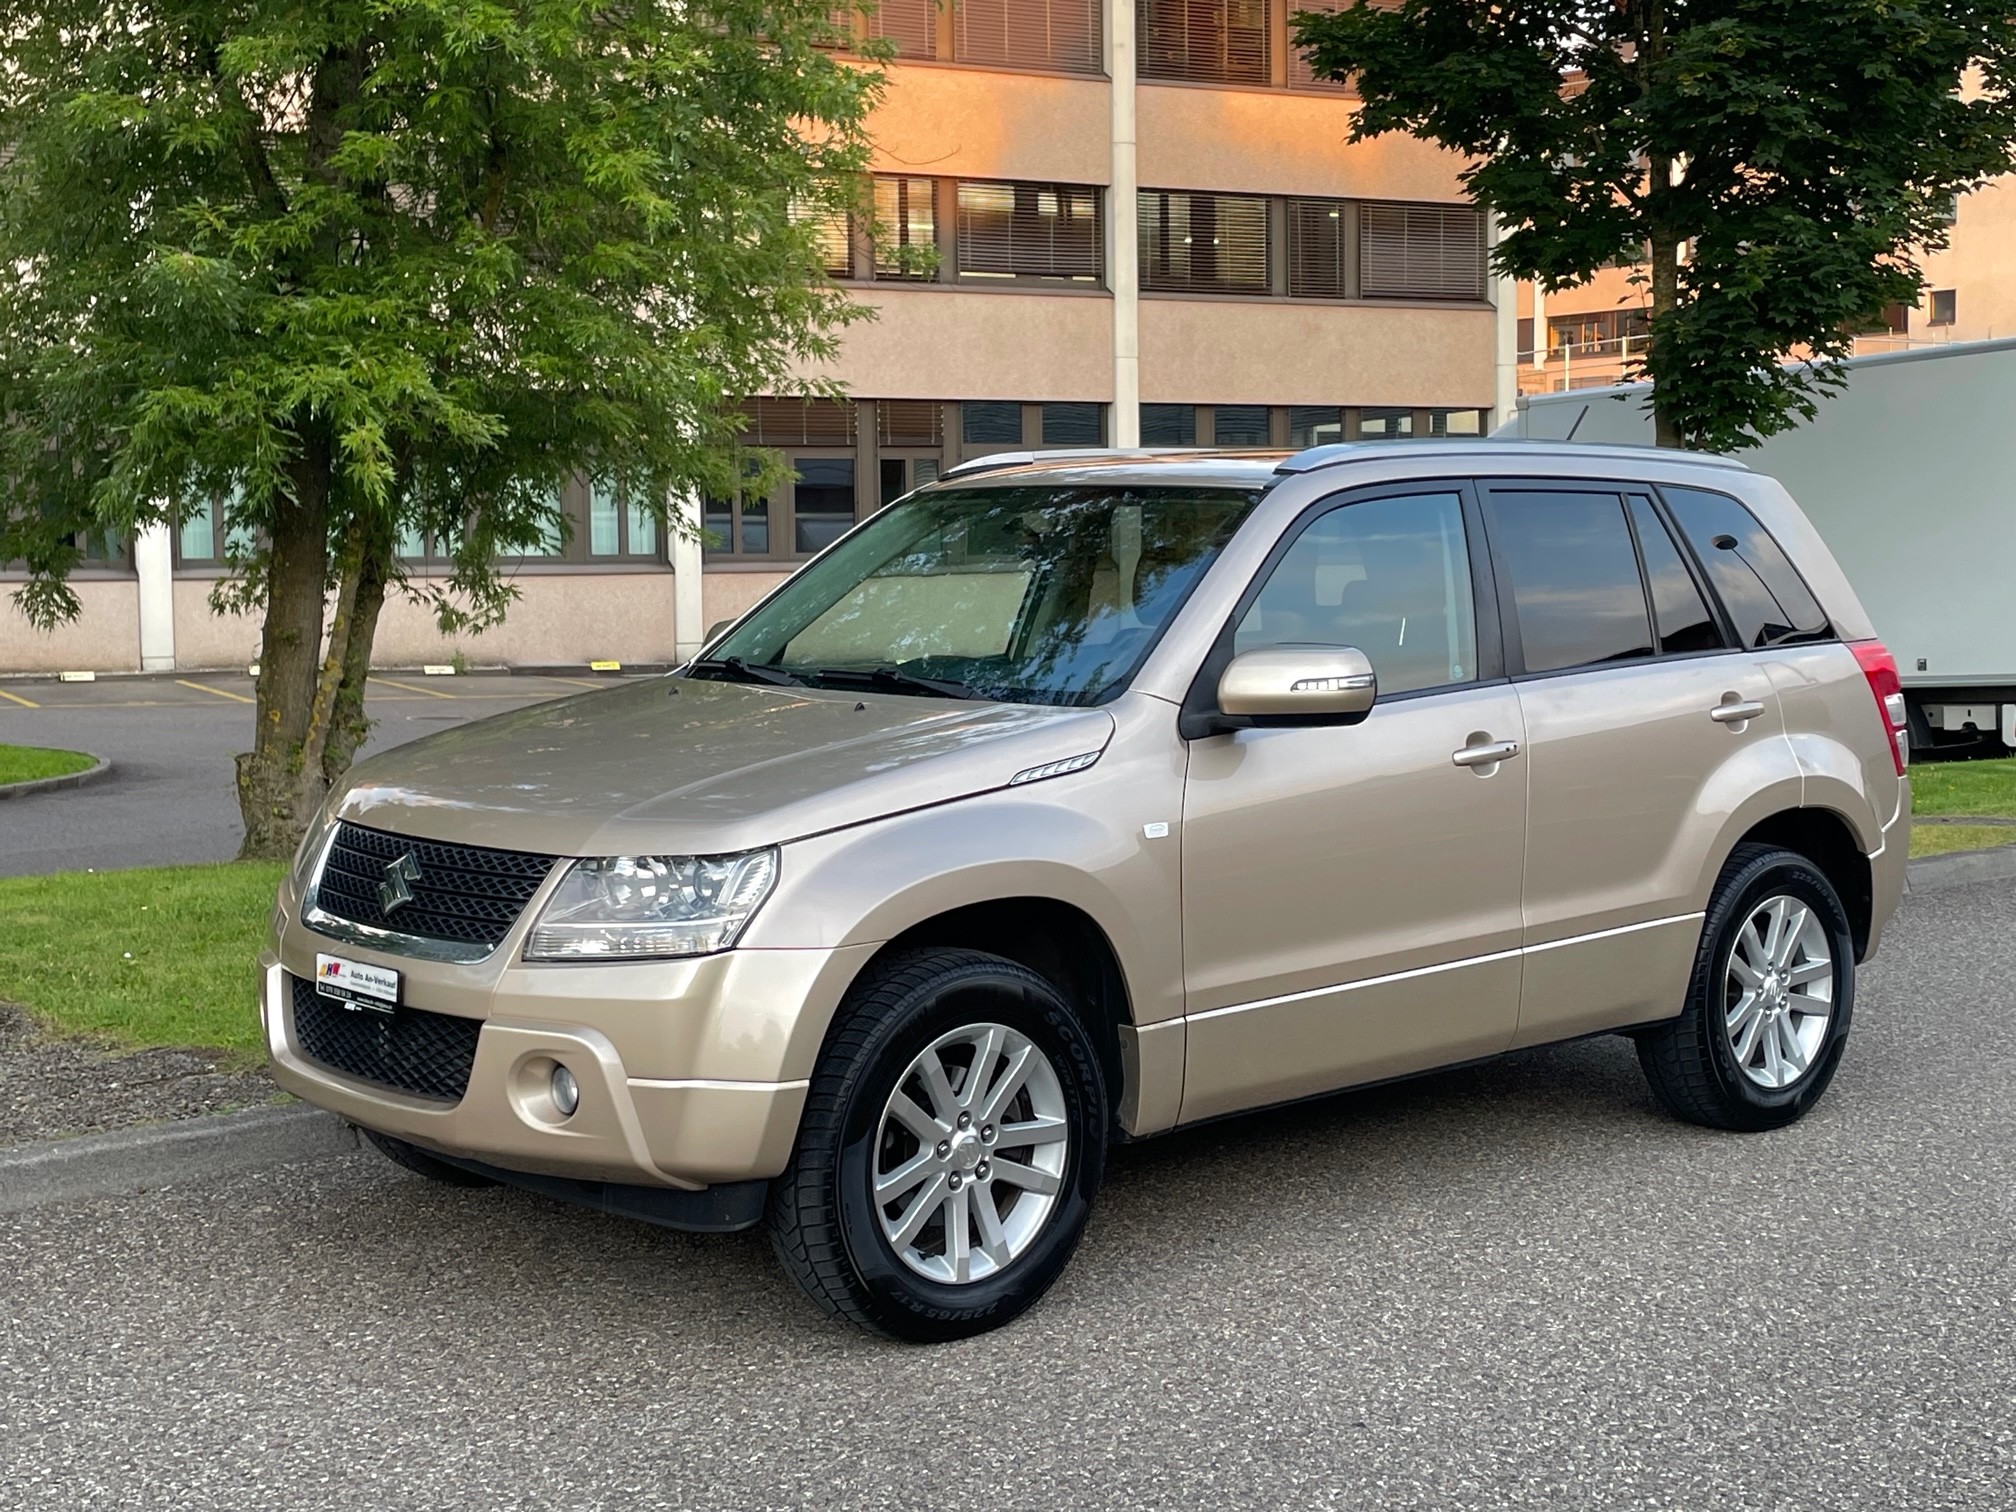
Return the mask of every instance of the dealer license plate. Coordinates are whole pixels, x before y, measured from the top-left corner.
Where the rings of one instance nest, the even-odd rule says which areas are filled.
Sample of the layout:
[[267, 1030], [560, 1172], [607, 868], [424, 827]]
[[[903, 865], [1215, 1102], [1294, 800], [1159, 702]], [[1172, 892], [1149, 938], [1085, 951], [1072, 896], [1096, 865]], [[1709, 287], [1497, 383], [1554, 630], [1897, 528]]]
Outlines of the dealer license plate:
[[321, 997], [333, 999], [356, 1011], [392, 1013], [400, 1001], [400, 975], [398, 971], [331, 955], [317, 953], [315, 989]]

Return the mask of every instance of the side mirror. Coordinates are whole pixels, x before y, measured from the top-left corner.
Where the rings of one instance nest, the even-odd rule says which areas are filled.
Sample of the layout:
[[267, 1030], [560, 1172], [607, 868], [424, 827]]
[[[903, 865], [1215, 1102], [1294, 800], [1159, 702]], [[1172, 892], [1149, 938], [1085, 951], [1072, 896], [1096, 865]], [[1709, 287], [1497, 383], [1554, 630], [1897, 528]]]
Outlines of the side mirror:
[[703, 638], [703, 644], [711, 643], [735, 622], [731, 617], [718, 620], [708, 627]]
[[1258, 648], [1234, 657], [1222, 675], [1218, 688], [1219, 728], [1351, 724], [1362, 721], [1373, 708], [1377, 694], [1377, 676], [1366, 654], [1353, 647], [1299, 645]]

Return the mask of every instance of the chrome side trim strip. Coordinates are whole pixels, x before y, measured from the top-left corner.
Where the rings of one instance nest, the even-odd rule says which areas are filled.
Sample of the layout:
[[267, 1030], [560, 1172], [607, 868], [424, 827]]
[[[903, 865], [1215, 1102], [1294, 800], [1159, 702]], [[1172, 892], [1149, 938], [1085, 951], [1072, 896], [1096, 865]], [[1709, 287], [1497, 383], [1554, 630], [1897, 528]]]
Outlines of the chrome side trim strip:
[[767, 1082], [708, 1079], [667, 1079], [627, 1078], [628, 1086], [655, 1089], [762, 1092], [767, 1093], [809, 1089], [809, 1079]]
[[1703, 920], [1703, 911], [1661, 918], [1424, 967], [1247, 1002], [1184, 1015], [1183, 1022], [1189, 1023], [1424, 977], [1650, 929]]

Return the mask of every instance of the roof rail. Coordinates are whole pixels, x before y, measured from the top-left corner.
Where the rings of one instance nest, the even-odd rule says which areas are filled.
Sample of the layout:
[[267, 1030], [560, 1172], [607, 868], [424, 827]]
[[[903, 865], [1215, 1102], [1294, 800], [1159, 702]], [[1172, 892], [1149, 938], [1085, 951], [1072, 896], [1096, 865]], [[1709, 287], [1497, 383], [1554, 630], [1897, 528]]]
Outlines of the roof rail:
[[1274, 469], [1277, 474], [1297, 474], [1349, 462], [1396, 455], [1396, 448], [1411, 456], [1441, 453], [1511, 452], [1522, 455], [1550, 452], [1569, 457], [1623, 456], [1748, 471], [1744, 462], [1718, 454], [1640, 446], [1497, 436], [1485, 437], [1331, 443], [1310, 447], [1281, 460]]
[[1022, 450], [992, 453], [957, 464], [940, 472], [939, 479], [976, 475], [983, 472], [1041, 462], [1141, 459], [1184, 454], [1199, 454], [1210, 449], [1190, 448], [1093, 448]]

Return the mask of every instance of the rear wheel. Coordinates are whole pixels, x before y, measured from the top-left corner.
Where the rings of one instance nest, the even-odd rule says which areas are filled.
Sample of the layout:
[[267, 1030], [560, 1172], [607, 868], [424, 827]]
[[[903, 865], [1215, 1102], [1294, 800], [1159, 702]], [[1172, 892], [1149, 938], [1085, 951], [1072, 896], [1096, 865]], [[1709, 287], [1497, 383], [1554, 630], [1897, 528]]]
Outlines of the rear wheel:
[[360, 1127], [359, 1132], [388, 1159], [409, 1171], [441, 1184], [462, 1187], [482, 1187], [496, 1184], [492, 1179], [449, 1163], [408, 1142], [374, 1130]]
[[1050, 982], [1013, 962], [971, 951], [935, 950], [893, 957], [856, 989], [814, 1075], [793, 1163], [773, 1185], [769, 1219], [773, 1242], [787, 1270], [828, 1313], [903, 1339], [936, 1342], [1003, 1325], [1038, 1300], [1063, 1270], [1083, 1230], [1104, 1166], [1108, 1104], [1099, 1063], [1081, 1020]]
[[1679, 1018], [1638, 1035], [1639, 1058], [1657, 1098], [1675, 1116], [1708, 1126], [1749, 1132], [1781, 1127], [1802, 1117], [1820, 1097], [1835, 1074], [1849, 1030], [1855, 979], [1853, 938], [1841, 902], [1825, 875], [1802, 855], [1766, 846], [1744, 845], [1733, 853], [1711, 898], [1685, 1008]]

